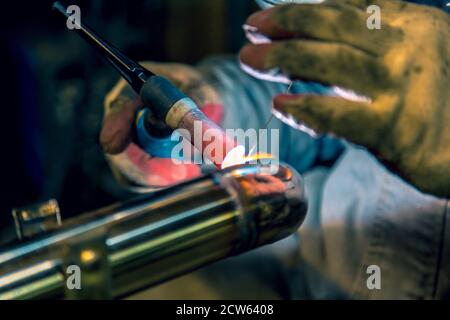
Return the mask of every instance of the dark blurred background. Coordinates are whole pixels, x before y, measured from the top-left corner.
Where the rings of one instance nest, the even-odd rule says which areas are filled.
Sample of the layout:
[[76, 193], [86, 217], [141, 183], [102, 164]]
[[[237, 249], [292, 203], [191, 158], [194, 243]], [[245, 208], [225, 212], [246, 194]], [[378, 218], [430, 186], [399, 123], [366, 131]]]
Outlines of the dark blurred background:
[[[12, 222], [10, 211], [12, 207], [24, 205], [54, 197], [59, 201], [63, 218], [112, 203], [130, 196], [128, 192], [117, 184], [110, 172], [98, 141], [103, 111], [102, 101], [105, 95], [118, 79], [117, 74], [73, 32], [68, 31], [65, 25], [51, 10], [52, 1], [2, 2], [0, 63], [3, 71], [0, 137], [2, 149], [1, 157], [0, 226], [4, 226]], [[245, 40], [241, 27], [247, 16], [258, 9], [253, 0], [132, 0], [128, 1], [110, 0], [77, 1], [71, 0], [64, 3], [80, 5], [81, 19], [135, 60], [173, 61], [194, 64], [211, 55], [237, 52]]]

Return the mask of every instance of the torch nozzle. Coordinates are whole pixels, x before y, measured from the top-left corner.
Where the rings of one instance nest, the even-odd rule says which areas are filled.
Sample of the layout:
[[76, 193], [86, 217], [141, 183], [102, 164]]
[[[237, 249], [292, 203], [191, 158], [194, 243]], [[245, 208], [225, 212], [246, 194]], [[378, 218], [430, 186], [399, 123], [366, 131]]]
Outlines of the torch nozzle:
[[[140, 97], [145, 106], [149, 108], [158, 120], [162, 121], [172, 129], [185, 129], [189, 134], [188, 140], [196, 147], [201, 150], [207, 149], [215, 149], [209, 157], [218, 168], [222, 168], [222, 162], [229, 163], [231, 158], [243, 158], [243, 154], [238, 157], [242, 152], [236, 153], [243, 148], [233, 149], [238, 146], [235, 141], [225, 134], [224, 130], [207, 118], [193, 101], [166, 79], [151, 72], [127, 57], [119, 50], [103, 39], [87, 26], [82, 23], [71, 13], [73, 8], [67, 7], [58, 1], [53, 4], [53, 9], [59, 12], [66, 20], [66, 26], [71, 22], [73, 29], [103, 56], [107, 59], [110, 63], [131, 86]], [[201, 137], [196, 137], [194, 131], [195, 123], [202, 123], [202, 133], [212, 132], [216, 134], [217, 140], [213, 143], [206, 141]], [[141, 132], [138, 137], [149, 134], [144, 125], [138, 128]], [[152, 150], [146, 146], [144, 142], [138, 141], [139, 145], [151, 155]], [[233, 157], [227, 157], [227, 150], [234, 150]]]

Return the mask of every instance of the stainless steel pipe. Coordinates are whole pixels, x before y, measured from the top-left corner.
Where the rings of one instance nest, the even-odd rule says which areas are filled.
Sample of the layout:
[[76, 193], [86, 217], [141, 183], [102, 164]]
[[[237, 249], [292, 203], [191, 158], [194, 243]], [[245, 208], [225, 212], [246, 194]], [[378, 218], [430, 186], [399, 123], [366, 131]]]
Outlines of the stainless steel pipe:
[[[248, 165], [212, 173], [158, 192], [138, 197], [130, 201], [98, 210], [64, 222], [62, 226], [44, 235], [15, 246], [0, 251], [0, 299], [73, 298], [120, 298], [130, 293], [162, 282], [210, 263], [286, 237], [297, 230], [304, 218], [307, 207], [302, 182], [298, 174], [287, 165], [280, 165], [276, 173], [272, 174], [273, 166]], [[71, 266], [79, 267], [81, 278], [81, 289], [70, 290], [67, 285], [71, 274], [67, 273]]]

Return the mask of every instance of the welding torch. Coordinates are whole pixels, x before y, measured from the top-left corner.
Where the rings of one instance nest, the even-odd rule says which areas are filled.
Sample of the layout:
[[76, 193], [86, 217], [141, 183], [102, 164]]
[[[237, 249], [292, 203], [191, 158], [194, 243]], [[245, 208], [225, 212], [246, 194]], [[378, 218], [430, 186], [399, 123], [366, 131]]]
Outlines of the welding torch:
[[[164, 133], [170, 135], [174, 129], [185, 129], [177, 131], [185, 138], [198, 150], [215, 150], [208, 155], [202, 154], [211, 160], [217, 168], [221, 169], [230, 164], [240, 164], [245, 154], [245, 148], [226, 135], [224, 130], [208, 118], [200, 109], [193, 100], [183, 93], [167, 79], [155, 74], [129, 58], [119, 50], [96, 34], [91, 28], [73, 18], [69, 13], [66, 6], [58, 1], [53, 4], [53, 9], [62, 14], [66, 19], [70, 19], [75, 25], [74, 31], [84, 39], [100, 53], [128, 83], [131, 87], [140, 97], [145, 108], [150, 109], [152, 115], [161, 124], [159, 132], [155, 132], [157, 137]], [[141, 109], [136, 120], [136, 130], [137, 144], [145, 151], [151, 155], [151, 143], [154, 139], [155, 129], [149, 116], [139, 116], [143, 114]], [[206, 131], [209, 136], [215, 139], [202, 139]], [[161, 127], [170, 128], [168, 132]], [[218, 148], [222, 148], [220, 153]]]

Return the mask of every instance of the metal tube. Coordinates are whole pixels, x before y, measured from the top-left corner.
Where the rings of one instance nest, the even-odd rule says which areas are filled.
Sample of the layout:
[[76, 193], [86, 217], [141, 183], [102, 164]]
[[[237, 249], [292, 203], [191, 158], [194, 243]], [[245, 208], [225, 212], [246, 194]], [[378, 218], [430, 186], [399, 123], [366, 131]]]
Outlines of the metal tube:
[[[103, 298], [122, 297], [134, 291], [152, 286], [220, 259], [246, 251], [258, 246], [278, 240], [294, 232], [302, 222], [306, 213], [306, 204], [302, 183], [297, 173], [289, 167], [281, 165], [273, 175], [273, 166], [252, 166], [248, 165], [216, 172], [176, 186], [120, 204], [101, 209], [68, 221], [51, 233], [15, 247], [0, 252], [0, 299], [17, 299], [70, 297], [81, 298]], [[73, 264], [80, 265], [82, 282], [82, 290], [69, 292], [66, 287], [66, 267]]]

